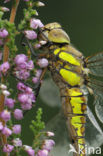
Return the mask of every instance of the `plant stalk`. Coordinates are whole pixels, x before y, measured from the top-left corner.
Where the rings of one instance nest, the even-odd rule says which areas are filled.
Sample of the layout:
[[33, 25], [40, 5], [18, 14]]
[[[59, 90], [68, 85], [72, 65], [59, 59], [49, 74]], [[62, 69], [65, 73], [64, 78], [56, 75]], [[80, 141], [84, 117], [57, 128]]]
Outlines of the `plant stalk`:
[[[14, 23], [17, 10], [20, 0], [16, 0], [16, 4], [12, 6], [10, 17], [9, 21], [11, 22], [9, 23]], [[9, 42], [10, 38], [8, 38], [5, 43], [4, 47], [3, 56], [3, 62], [4, 62], [8, 61], [9, 55], [9, 49], [6, 43]], [[0, 96], [0, 111], [1, 113], [4, 109], [4, 103], [5, 97], [2, 93]], [[2, 140], [2, 145], [7, 144], [7, 137], [4, 135], [0, 136], [3, 138], [1, 138]], [[3, 76], [1, 78], [1, 83], [5, 84], [5, 80]], [[5, 121], [3, 121], [0, 117], [0, 122], [2, 122], [5, 127]], [[8, 156], [8, 153], [6, 153], [6, 156]]]

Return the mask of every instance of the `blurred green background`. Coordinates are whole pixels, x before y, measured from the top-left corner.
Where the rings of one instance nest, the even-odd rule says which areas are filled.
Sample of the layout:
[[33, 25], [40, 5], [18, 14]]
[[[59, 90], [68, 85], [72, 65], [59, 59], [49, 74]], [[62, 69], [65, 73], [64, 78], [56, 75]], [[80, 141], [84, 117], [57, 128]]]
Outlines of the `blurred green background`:
[[[97, 52], [103, 51], [103, 0], [60, 0], [43, 0], [46, 6], [39, 9], [38, 8], [39, 16], [39, 17], [44, 24], [46, 24], [52, 22], [58, 22], [62, 25], [64, 30], [69, 34], [71, 41], [72, 44], [78, 49], [86, 56], [88, 56], [96, 53]], [[59, 112], [60, 108], [56, 105], [56, 107], [50, 106], [45, 103], [45, 99], [44, 102], [40, 96], [39, 97], [36, 104], [36, 108], [40, 107], [39, 106], [43, 108], [43, 112], [44, 112], [43, 116], [43, 120], [47, 123]], [[25, 144], [31, 143], [32, 137], [31, 131], [29, 129], [28, 124], [29, 126], [31, 120], [35, 117], [35, 111], [37, 110], [31, 110], [25, 117], [22, 122], [23, 128], [23, 132], [22, 136], [24, 140]], [[19, 21], [22, 16], [22, 9], [24, 5], [25, 2], [22, 0], [20, 4], [19, 9], [16, 20]], [[92, 101], [92, 99], [90, 96], [89, 103], [90, 107], [93, 108], [93, 105], [91, 105]], [[102, 152], [101, 156], [103, 156], [103, 145], [102, 148]], [[54, 93], [50, 90], [50, 94]], [[102, 128], [103, 128], [102, 124], [100, 123]], [[53, 96], [54, 95], [55, 97], [55, 94], [51, 95]], [[44, 93], [46, 94], [46, 90]], [[42, 91], [43, 93], [43, 88]]]

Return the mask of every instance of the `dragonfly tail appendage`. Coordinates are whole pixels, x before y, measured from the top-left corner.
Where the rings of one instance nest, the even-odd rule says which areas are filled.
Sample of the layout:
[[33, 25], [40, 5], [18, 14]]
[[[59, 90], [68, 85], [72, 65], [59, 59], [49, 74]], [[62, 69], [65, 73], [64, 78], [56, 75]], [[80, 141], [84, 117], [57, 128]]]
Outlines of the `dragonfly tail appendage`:
[[85, 130], [86, 116], [87, 104], [86, 106], [87, 100], [87, 99], [83, 94], [81, 90], [82, 89], [76, 88], [72, 88], [70, 89], [66, 89], [65, 94], [67, 94], [63, 97], [62, 95], [62, 99], [64, 114], [66, 115], [67, 119], [67, 124], [70, 134], [73, 146], [74, 146], [75, 150], [74, 155], [72, 156], [85, 156]]

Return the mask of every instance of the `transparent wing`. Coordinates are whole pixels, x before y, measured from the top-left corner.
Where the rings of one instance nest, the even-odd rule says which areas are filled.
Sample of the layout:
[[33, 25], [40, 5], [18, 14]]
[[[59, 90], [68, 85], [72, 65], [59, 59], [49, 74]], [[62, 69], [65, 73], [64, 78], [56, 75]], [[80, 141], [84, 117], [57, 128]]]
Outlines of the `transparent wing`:
[[[52, 155], [59, 156], [68, 156], [68, 152], [70, 148], [71, 140], [69, 136], [68, 130], [66, 124], [65, 117], [63, 115], [62, 111], [60, 109], [60, 101], [59, 92], [57, 87], [55, 87], [54, 82], [50, 79], [46, 79], [48, 80], [45, 80], [40, 93], [41, 98], [44, 102], [45, 103], [51, 107], [56, 107], [58, 106], [59, 113], [54, 116], [48, 123], [46, 126], [46, 129], [55, 133], [55, 139], [56, 145], [52, 152]], [[89, 107], [88, 107], [87, 111], [88, 117], [87, 116], [86, 131], [86, 144], [89, 146], [98, 147], [102, 145], [103, 143], [103, 133], [99, 125], [94, 116]], [[69, 153], [69, 156], [72, 156], [72, 153]], [[49, 95], [48, 93], [49, 91]]]
[[85, 59], [87, 66], [87, 68], [89, 68], [92, 75], [99, 76], [103, 76], [103, 52], [99, 53], [98, 53], [92, 56], [88, 57]]
[[101, 128], [95, 118], [92, 112], [88, 106], [87, 107], [87, 114], [89, 119], [93, 125], [98, 131], [98, 133], [99, 131], [102, 136], [103, 134], [103, 132]]
[[103, 82], [97, 80], [91, 79], [91, 80], [88, 84], [91, 89], [92, 87], [94, 99], [94, 103], [93, 103], [95, 106], [95, 111], [97, 116], [99, 120], [103, 123]]
[[40, 96], [41, 98], [44, 102], [45, 103], [50, 106], [53, 107], [57, 107], [55, 106], [60, 107], [61, 107], [61, 102], [59, 96], [59, 89], [58, 88], [53, 81], [54, 80], [47, 78], [49, 79], [44, 80], [43, 83], [43, 84], [40, 90]]

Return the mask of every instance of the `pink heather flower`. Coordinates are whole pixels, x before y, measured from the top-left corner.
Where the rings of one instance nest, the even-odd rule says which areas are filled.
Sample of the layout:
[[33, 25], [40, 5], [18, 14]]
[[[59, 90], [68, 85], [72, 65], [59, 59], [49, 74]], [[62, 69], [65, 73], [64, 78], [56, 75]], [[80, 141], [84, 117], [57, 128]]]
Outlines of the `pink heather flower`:
[[21, 64], [17, 65], [16, 70], [23, 70], [21, 69], [26, 70], [32, 70], [34, 67], [34, 65], [31, 59], [29, 62], [22, 62]]
[[29, 97], [32, 102], [35, 102], [36, 97], [35, 97], [34, 93], [30, 93], [32, 94], [29, 94]]
[[29, 94], [33, 94], [32, 88], [29, 87], [24, 85], [23, 83], [19, 82], [17, 85], [17, 89], [23, 92], [24, 93]]
[[5, 105], [9, 107], [7, 108], [13, 109], [11, 108], [15, 108], [14, 107], [15, 100], [14, 100], [11, 98], [6, 98], [5, 101]]
[[7, 144], [5, 146], [4, 144], [3, 151], [4, 152], [5, 152], [9, 153], [13, 150], [14, 146]]
[[6, 135], [7, 137], [11, 135], [12, 133], [11, 129], [7, 128], [8, 127], [4, 127], [2, 131], [2, 134]]
[[13, 141], [13, 145], [16, 147], [21, 147], [22, 145], [22, 140], [18, 139], [20, 138], [15, 138]]
[[32, 147], [25, 145], [24, 144], [24, 149], [28, 154], [30, 156], [35, 156], [35, 152], [32, 148]]
[[23, 54], [20, 54], [16, 56], [14, 60], [15, 64], [18, 65], [19, 65], [23, 63], [28, 61], [28, 57], [27, 56]]
[[15, 75], [19, 78], [25, 80], [29, 78], [30, 76], [30, 72], [25, 70], [20, 70], [18, 74], [19, 75]]
[[54, 133], [49, 131], [45, 134], [47, 134], [47, 136], [51, 137], [49, 136], [54, 136]]
[[38, 83], [39, 79], [37, 77], [33, 77], [32, 81], [34, 84]]
[[18, 81], [17, 88], [17, 89], [24, 92], [26, 89], [26, 87], [23, 83], [19, 82]]
[[3, 125], [1, 121], [0, 124], [0, 132], [3, 128]]
[[41, 68], [44, 68], [48, 66], [48, 60], [44, 58], [40, 59], [39, 59], [37, 63]]
[[14, 115], [15, 119], [20, 120], [23, 118], [23, 114], [22, 110], [18, 109], [15, 109], [14, 111]]
[[27, 86], [25, 92], [28, 94], [33, 94], [32, 88], [28, 87]]
[[15, 68], [15, 75], [20, 79], [26, 80], [27, 79], [30, 77], [30, 69], [31, 71], [34, 67], [33, 61], [32, 60], [28, 61], [28, 59], [26, 55], [22, 54], [19, 55], [17, 55], [14, 60], [14, 61], [17, 66]]
[[29, 99], [28, 94], [22, 93], [18, 95], [18, 98], [19, 102], [24, 103], [26, 103], [28, 100]]
[[3, 74], [7, 74], [6, 73], [9, 69], [10, 68], [10, 64], [8, 62], [4, 62], [2, 65], [1, 63], [0, 70]]
[[34, 19], [31, 19], [30, 23], [30, 27], [34, 29], [37, 29], [39, 27], [43, 27], [44, 26], [40, 20], [38, 19], [32, 18]]
[[9, 119], [10, 121], [11, 115], [11, 113], [7, 110], [3, 110], [0, 115], [0, 116], [3, 120], [7, 122]]
[[13, 133], [17, 134], [21, 133], [21, 125], [17, 124], [18, 125], [14, 125], [13, 128]]
[[[18, 99], [20, 103], [21, 101], [21, 108], [24, 110], [30, 110], [32, 107], [32, 103], [35, 102], [35, 98], [36, 99], [34, 94], [31, 88], [23, 85], [23, 87], [26, 89], [23, 89], [23, 92], [18, 94]], [[19, 83], [18, 87], [19, 87], [20, 90], [22, 86], [22, 83]]]
[[17, 70], [26, 69], [27, 67], [27, 63], [25, 62], [23, 62], [17, 66]]
[[48, 156], [48, 151], [44, 149], [43, 150], [39, 150], [37, 154], [37, 156]]
[[52, 140], [50, 139], [46, 139], [48, 140], [45, 140], [43, 145], [42, 148], [47, 150], [50, 151], [53, 147], [55, 144], [56, 143]]
[[24, 32], [26, 37], [31, 40], [33, 40], [37, 38], [37, 35], [35, 31], [32, 30], [28, 30]]
[[42, 70], [40, 69], [38, 70], [36, 70], [36, 75], [34, 75], [38, 78], [40, 78], [41, 74], [42, 74]]
[[28, 149], [27, 152], [29, 156], [35, 156], [35, 151], [31, 148], [32, 149]]
[[0, 29], [0, 38], [6, 38], [8, 35], [8, 31], [5, 29]]
[[21, 104], [21, 108], [24, 110], [30, 110], [32, 108], [32, 104], [30, 103], [24, 103], [26, 104]]
[[28, 61], [27, 65], [27, 69], [32, 70], [34, 68], [34, 64], [32, 60]]

